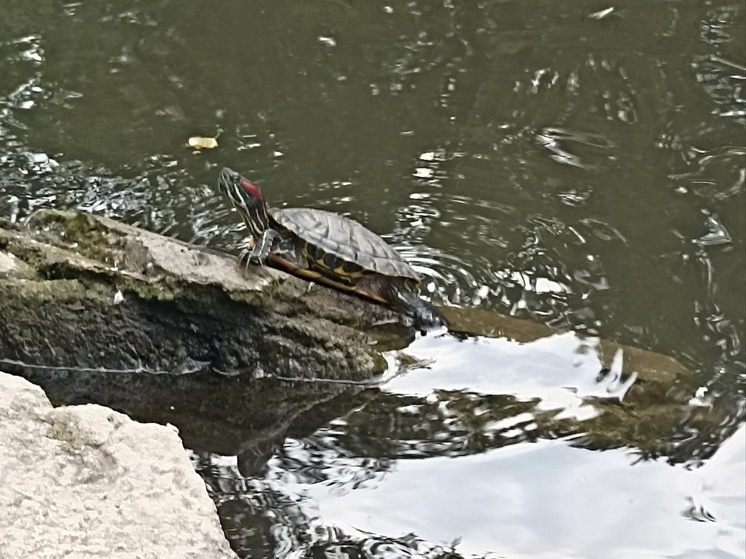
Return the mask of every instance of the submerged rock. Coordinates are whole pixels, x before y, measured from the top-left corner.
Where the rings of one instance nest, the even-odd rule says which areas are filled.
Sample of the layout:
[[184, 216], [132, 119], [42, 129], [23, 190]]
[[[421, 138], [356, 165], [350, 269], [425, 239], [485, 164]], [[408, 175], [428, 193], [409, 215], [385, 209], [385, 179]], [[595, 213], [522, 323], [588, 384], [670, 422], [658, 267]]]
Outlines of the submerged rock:
[[131, 559], [138, 558], [235, 558], [222, 532], [214, 506], [201, 479], [195, 472], [173, 427], [138, 423], [115, 411], [98, 405], [88, 405], [53, 408], [41, 389], [21, 378], [0, 373], [0, 480], [0, 557], [13, 559], [71, 557]]

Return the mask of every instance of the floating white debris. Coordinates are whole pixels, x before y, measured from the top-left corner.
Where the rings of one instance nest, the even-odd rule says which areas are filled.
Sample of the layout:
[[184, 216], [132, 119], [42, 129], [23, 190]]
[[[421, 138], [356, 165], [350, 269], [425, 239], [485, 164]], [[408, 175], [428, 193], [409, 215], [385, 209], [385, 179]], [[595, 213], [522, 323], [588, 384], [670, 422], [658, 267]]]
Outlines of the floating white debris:
[[114, 296], [113, 303], [114, 301], [114, 305], [118, 305], [122, 303], [124, 301], [124, 297], [121, 291], [122, 290], [117, 290], [117, 291]]
[[615, 10], [614, 6], [606, 9], [593, 13], [588, 16], [590, 18], [599, 20], [611, 15]]
[[421, 167], [419, 167], [415, 169], [414, 176], [420, 178], [430, 178], [434, 176], [434, 172], [432, 169]]
[[208, 137], [198, 137], [197, 136], [189, 138], [188, 142], [189, 146], [197, 150], [209, 149], [213, 149], [219, 146], [216, 138]]

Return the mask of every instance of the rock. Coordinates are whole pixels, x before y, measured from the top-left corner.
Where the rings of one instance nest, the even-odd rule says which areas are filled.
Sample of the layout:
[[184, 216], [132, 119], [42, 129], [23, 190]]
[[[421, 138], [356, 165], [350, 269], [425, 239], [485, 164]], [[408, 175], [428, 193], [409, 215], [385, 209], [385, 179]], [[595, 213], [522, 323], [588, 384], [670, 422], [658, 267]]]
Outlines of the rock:
[[[378, 306], [326, 289], [308, 290], [308, 283], [265, 267], [239, 268], [234, 256], [172, 239], [99, 216], [41, 210], [29, 218], [23, 228], [0, 226], [0, 330], [0, 362], [15, 372], [10, 361], [63, 369], [97, 369], [105, 363], [108, 369], [166, 372], [177, 375], [203, 370], [249, 376], [262, 376], [267, 372], [282, 371], [285, 377], [326, 377], [365, 380], [383, 371], [387, 365], [379, 347], [372, 347], [368, 326], [394, 314]], [[2, 269], [15, 270], [24, 266], [32, 277], [17, 277], [17, 271], [2, 275]]]
[[21, 260], [16, 258], [14, 254], [0, 251], [0, 279], [8, 278], [27, 279], [34, 277], [35, 273], [33, 268]]
[[40, 388], [23, 379], [0, 372], [0, 535], [0, 559], [89, 558], [125, 559], [164, 558], [235, 558], [224, 536], [213, 504], [202, 481], [192, 467], [175, 429], [152, 424], [140, 424], [111, 409], [96, 405], [73, 406], [54, 409]]

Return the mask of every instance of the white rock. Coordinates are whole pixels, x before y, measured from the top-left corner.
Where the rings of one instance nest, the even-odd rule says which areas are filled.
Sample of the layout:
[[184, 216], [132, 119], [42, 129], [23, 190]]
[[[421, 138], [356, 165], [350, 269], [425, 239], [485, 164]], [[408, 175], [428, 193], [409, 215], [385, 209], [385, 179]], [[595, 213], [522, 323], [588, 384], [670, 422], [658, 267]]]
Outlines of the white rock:
[[0, 535], [0, 557], [18, 559], [84, 558], [130, 559], [141, 558], [197, 558], [236, 559], [222, 532], [214, 505], [207, 494], [204, 484], [191, 466], [175, 428], [136, 422], [122, 414], [98, 405], [72, 406], [53, 409], [42, 390], [23, 379], [0, 372]]

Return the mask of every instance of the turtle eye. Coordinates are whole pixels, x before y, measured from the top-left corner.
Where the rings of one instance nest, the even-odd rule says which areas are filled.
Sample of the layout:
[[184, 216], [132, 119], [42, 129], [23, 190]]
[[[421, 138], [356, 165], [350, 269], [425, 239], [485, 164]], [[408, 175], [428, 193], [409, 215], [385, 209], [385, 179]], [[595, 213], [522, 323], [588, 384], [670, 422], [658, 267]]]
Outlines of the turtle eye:
[[263, 201], [263, 195], [261, 191], [258, 186], [257, 186], [245, 179], [241, 179], [241, 185], [250, 195], [255, 197]]

